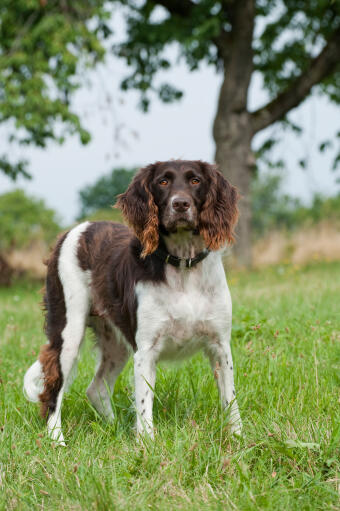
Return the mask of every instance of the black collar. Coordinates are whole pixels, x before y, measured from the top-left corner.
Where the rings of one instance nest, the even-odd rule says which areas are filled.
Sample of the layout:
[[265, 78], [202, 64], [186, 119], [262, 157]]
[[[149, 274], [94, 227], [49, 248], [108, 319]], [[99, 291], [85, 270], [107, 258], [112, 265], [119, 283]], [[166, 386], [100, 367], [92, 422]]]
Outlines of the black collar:
[[165, 250], [159, 247], [158, 247], [154, 254], [165, 263], [170, 264], [175, 267], [180, 267], [182, 261], [184, 262], [186, 268], [191, 268], [196, 265], [200, 262], [207, 257], [210, 252], [207, 248], [198, 254], [193, 258], [181, 258], [170, 254]]

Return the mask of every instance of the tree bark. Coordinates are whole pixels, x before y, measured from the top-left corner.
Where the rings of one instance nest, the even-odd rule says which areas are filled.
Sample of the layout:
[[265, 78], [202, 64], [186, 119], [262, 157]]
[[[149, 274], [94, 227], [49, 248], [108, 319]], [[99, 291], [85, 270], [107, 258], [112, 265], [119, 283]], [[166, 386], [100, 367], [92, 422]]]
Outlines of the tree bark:
[[0, 254], [0, 287], [5, 286], [7, 287], [11, 285], [11, 283], [13, 276], [14, 272], [13, 268], [9, 265], [4, 257]]
[[[239, 206], [240, 214], [236, 230], [236, 238], [234, 248], [235, 257], [238, 265], [249, 267], [252, 263], [251, 222], [251, 205], [250, 188], [255, 160], [251, 150], [251, 138], [249, 116], [247, 112], [229, 115], [225, 135], [225, 137], [215, 136], [216, 148], [216, 153], [215, 160], [222, 172], [233, 185], [236, 186], [240, 194]], [[220, 123], [218, 114], [215, 121], [215, 126]]]
[[250, 186], [255, 163], [255, 159], [251, 149], [251, 142], [253, 134], [250, 114], [247, 109], [247, 97], [253, 66], [252, 40], [253, 36], [254, 12], [254, 0], [239, 0], [233, 4], [233, 11], [228, 13], [232, 16], [232, 29], [231, 39], [228, 33], [228, 45], [221, 37], [219, 49], [224, 66], [224, 79], [221, 87], [213, 132], [216, 145], [216, 152], [215, 159], [221, 170], [230, 182], [237, 187], [241, 196], [239, 204], [240, 215], [236, 232], [237, 236], [234, 251], [239, 266], [251, 266], [252, 261], [251, 238], [251, 209]]

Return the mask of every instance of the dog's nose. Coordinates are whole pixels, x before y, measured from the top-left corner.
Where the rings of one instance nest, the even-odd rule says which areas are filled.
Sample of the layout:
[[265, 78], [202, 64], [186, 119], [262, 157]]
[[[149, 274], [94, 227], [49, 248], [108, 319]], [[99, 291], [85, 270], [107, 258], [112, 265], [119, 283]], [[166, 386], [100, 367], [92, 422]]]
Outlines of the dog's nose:
[[190, 207], [190, 202], [185, 198], [183, 198], [177, 197], [173, 199], [172, 204], [173, 209], [177, 212], [183, 212], [187, 211]]

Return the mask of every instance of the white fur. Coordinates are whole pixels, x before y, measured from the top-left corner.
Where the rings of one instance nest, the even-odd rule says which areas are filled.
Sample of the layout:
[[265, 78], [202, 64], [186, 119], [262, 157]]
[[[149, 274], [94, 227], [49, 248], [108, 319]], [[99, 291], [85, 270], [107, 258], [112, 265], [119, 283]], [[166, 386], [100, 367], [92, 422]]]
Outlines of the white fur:
[[39, 395], [43, 390], [43, 380], [41, 362], [38, 360], [26, 371], [24, 378], [24, 382], [23, 391], [25, 396], [29, 401], [34, 402], [39, 402]]
[[79, 239], [82, 233], [87, 229], [89, 222], [84, 222], [70, 231], [64, 241], [61, 247], [58, 263], [58, 267], [59, 277], [63, 287], [66, 312], [66, 324], [62, 333], [63, 343], [60, 355], [60, 364], [63, 377], [63, 384], [59, 393], [55, 410], [49, 417], [47, 425], [50, 436], [56, 441], [64, 446], [64, 440], [61, 428], [61, 408], [63, 395], [69, 383], [73, 367], [77, 359], [81, 343], [84, 335], [86, 320], [90, 303], [89, 280], [89, 272], [82, 270], [79, 265], [77, 254]]
[[[166, 268], [166, 282], [161, 284], [139, 282], [136, 286], [136, 295], [138, 300], [136, 341], [137, 349], [135, 356], [135, 376], [137, 419], [137, 430], [140, 435], [145, 431], [150, 434], [152, 430], [152, 406], [155, 381], [156, 361], [161, 360], [179, 359], [190, 355], [203, 348], [209, 357], [213, 367], [217, 365], [216, 375], [223, 406], [228, 407], [231, 403], [231, 428], [234, 433], [241, 433], [241, 421], [236, 403], [230, 342], [232, 311], [231, 299], [225, 276], [221, 254], [214, 252], [192, 269], [176, 268], [169, 265]], [[185, 251], [185, 243], [179, 239], [179, 250], [172, 246], [172, 252], [181, 257]], [[194, 255], [186, 251], [185, 258]], [[193, 238], [189, 244], [193, 246]]]

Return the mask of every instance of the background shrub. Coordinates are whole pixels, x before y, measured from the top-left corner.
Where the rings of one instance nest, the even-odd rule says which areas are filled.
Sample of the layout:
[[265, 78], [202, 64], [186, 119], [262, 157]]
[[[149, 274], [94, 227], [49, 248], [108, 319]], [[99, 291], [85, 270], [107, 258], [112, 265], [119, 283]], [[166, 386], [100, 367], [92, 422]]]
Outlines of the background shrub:
[[[125, 191], [137, 170], [136, 168], [127, 169], [123, 168], [117, 168], [112, 170], [109, 174], [103, 176], [97, 180], [94, 184], [84, 187], [79, 193], [81, 208], [78, 219], [89, 218], [98, 220], [103, 218], [92, 217], [93, 214], [100, 210], [109, 210], [116, 201], [116, 196]], [[116, 220], [116, 216], [114, 214], [105, 219], [111, 219]]]
[[4, 252], [12, 249], [25, 248], [34, 242], [39, 240], [50, 244], [61, 230], [60, 222], [56, 213], [53, 209], [48, 208], [43, 200], [31, 197], [25, 194], [23, 190], [19, 189], [0, 195], [0, 252]]
[[265, 236], [269, 232], [284, 230], [293, 230], [306, 225], [315, 225], [320, 222], [327, 221], [334, 223], [340, 222], [340, 193], [333, 197], [326, 198], [319, 194], [315, 194], [310, 205], [304, 205], [299, 199], [291, 197], [282, 191], [283, 175], [273, 172], [259, 173], [252, 183], [251, 196], [253, 215], [252, 219], [253, 229], [253, 235], [255, 239]]

